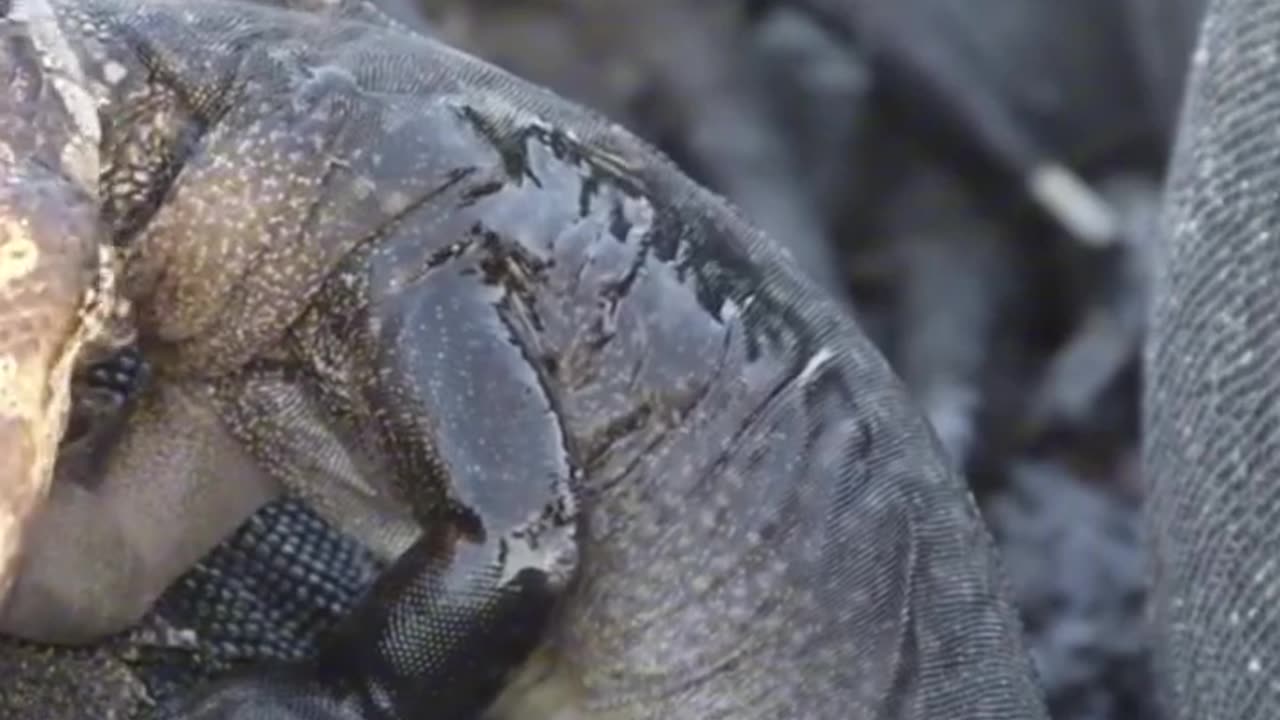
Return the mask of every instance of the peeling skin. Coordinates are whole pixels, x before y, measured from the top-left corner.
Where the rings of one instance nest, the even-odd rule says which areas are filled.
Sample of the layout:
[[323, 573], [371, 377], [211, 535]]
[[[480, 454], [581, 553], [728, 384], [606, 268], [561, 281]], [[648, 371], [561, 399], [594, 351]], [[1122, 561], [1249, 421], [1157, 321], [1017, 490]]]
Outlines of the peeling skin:
[[21, 223], [8, 219], [0, 222], [0, 237], [5, 238], [0, 243], [0, 292], [6, 291], [10, 285], [27, 277], [36, 267], [39, 256], [39, 251], [37, 246]]

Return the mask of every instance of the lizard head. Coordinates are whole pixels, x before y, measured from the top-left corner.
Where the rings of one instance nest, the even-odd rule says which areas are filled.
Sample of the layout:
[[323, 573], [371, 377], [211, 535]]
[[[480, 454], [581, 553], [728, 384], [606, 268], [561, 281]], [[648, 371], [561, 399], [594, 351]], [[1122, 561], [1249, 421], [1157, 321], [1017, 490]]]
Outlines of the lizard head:
[[95, 105], [84, 87], [78, 61], [70, 49], [47, 0], [11, 0], [0, 5], [0, 78], [6, 89], [0, 96], [0, 599], [12, 583], [27, 526], [47, 495], [57, 451], [69, 414], [71, 371], [82, 351], [104, 334], [114, 308], [114, 257], [101, 232], [97, 195], [100, 128]]

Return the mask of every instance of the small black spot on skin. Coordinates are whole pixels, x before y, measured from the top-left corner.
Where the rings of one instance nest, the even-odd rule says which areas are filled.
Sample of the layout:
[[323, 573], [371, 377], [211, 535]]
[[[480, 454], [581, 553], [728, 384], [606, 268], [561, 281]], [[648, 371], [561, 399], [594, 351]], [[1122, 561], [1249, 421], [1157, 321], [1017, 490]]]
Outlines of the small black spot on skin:
[[[446, 175], [446, 181], [436, 193], [433, 193], [431, 197], [436, 197], [442, 192], [451, 188], [480, 170], [474, 165], [454, 168], [448, 171]], [[484, 187], [483, 183], [480, 187]], [[475, 192], [473, 190], [467, 192]]]
[[590, 212], [590, 202], [592, 197], [596, 192], [600, 185], [600, 181], [598, 177], [594, 176], [588, 176], [583, 181], [579, 192], [578, 205], [579, 216], [584, 218], [588, 216]]
[[675, 213], [659, 212], [654, 219], [654, 224], [646, 236], [646, 242], [655, 259], [668, 263], [674, 261], [681, 246], [681, 239], [685, 233], [685, 228], [683, 222]]
[[548, 375], [555, 377], [559, 374], [559, 360], [553, 354], [549, 354], [542, 356], [541, 361], [544, 368]]
[[654, 406], [648, 402], [642, 402], [630, 412], [612, 420], [590, 438], [586, 450], [586, 458], [585, 465], [590, 468], [603, 457], [610, 447], [620, 439], [632, 434], [647, 424], [654, 415]]
[[473, 246], [473, 242], [469, 240], [453, 243], [431, 254], [421, 270], [411, 281], [415, 281], [429, 272], [463, 255]]
[[645, 188], [636, 178], [628, 176], [604, 164], [589, 152], [589, 148], [571, 137], [562, 130], [540, 126], [528, 125], [511, 130], [497, 126], [498, 122], [487, 118], [473, 107], [465, 106], [459, 109], [460, 115], [475, 128], [501, 156], [505, 171], [509, 178], [517, 183], [527, 178], [540, 188], [544, 185], [532, 171], [528, 142], [537, 142], [548, 148], [558, 160], [585, 170], [586, 174], [578, 199], [580, 215], [587, 216], [591, 197], [603, 187], [607, 185], [631, 197], [645, 197]]
[[462, 118], [469, 122], [500, 154], [506, 173], [511, 180], [518, 183], [528, 177], [535, 185], [542, 186], [530, 168], [523, 138], [519, 135], [513, 136], [504, 132], [472, 106], [463, 106], [457, 110]]
[[503, 285], [532, 299], [529, 284], [539, 279], [548, 269], [548, 263], [534, 255], [517, 243], [507, 242], [496, 232], [477, 222], [472, 228], [472, 233], [487, 255], [480, 262], [487, 283], [494, 285]]
[[501, 191], [505, 185], [501, 182], [496, 180], [483, 183], [471, 188], [464, 192], [459, 207], [469, 207], [484, 198], [495, 194]]
[[476, 543], [483, 543], [487, 537], [487, 533], [483, 519], [471, 508], [455, 503], [450, 503], [450, 515], [451, 523], [460, 536]]
[[621, 204], [614, 204], [610, 212], [610, 222], [609, 229], [611, 234], [620, 242], [625, 242], [633, 226], [623, 213]]

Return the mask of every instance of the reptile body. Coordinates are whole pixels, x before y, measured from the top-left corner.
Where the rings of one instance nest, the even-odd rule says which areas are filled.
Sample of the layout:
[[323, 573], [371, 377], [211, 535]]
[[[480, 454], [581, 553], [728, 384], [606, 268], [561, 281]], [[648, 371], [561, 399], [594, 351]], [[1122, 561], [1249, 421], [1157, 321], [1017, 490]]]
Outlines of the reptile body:
[[[781, 250], [635, 136], [547, 92], [437, 43], [382, 25], [248, 4], [97, 1], [19, 4], [7, 21], [18, 36], [36, 27], [70, 50], [101, 123], [98, 215], [121, 268], [119, 287], [153, 376], [110, 456], [98, 490], [81, 499], [52, 496], [40, 516], [3, 618], [6, 629], [43, 640], [84, 641], [134, 623], [168, 584], [285, 486], [394, 562], [314, 661], [217, 687], [194, 704], [189, 717], [473, 717], [643, 718], [1040, 717], [1043, 713], [989, 539], [962, 481], [888, 367], [845, 311], [808, 281]], [[55, 530], [75, 524], [92, 540], [69, 544]]]
[[[1263, 0], [1213, 0], [1195, 57], [1170, 177], [1145, 361], [1144, 453], [1150, 484], [1148, 536], [1154, 561], [1151, 628], [1157, 651], [1156, 678], [1169, 718], [1257, 718], [1277, 715], [1275, 600], [1274, 366], [1276, 286], [1275, 76], [1280, 57], [1280, 12]], [[1040, 717], [990, 561], [990, 552], [965, 497], [882, 365], [872, 359], [854, 370], [866, 441], [854, 472], [866, 494], [826, 508], [858, 508], [859, 521], [844, 526], [867, 530], [825, 545], [819, 556], [830, 582], [853, 576], [829, 607], [846, 611], [858, 629], [810, 649], [817, 668], [828, 668], [824, 647], [848, 670], [851, 683], [832, 695], [818, 673], [787, 685], [774, 700], [812, 692], [814, 704], [787, 712], [771, 708], [741, 717]], [[559, 128], [595, 128], [558, 144], [526, 134], [515, 168], [533, 170], [523, 186], [505, 180], [488, 197], [578, 184], [555, 148], [601, 148], [604, 130], [527, 87], [446, 54], [449, 82], [486, 89], [522, 108], [538, 107], [545, 138]], [[645, 199], [683, 197], [671, 214], [687, 232], [667, 237], [681, 259], [715, 232], [690, 229], [702, 221], [730, 236], [750, 237], [714, 199], [680, 185], [679, 176], [642, 163], [652, 174], [629, 171]], [[588, 620], [609, 606], [598, 598], [649, 587], [609, 564], [609, 532], [619, 526], [596, 523], [585, 532], [582, 575], [591, 579], [569, 595]], [[681, 633], [699, 629], [661, 612], [685, 597], [681, 584], [665, 577], [661, 595], [646, 600], [632, 620], [605, 628], [636, 628], [626, 669], [641, 674], [682, 666], [644, 631], [663, 622]], [[742, 680], [713, 696], [727, 702], [757, 696], [753, 660], [764, 656], [772, 669], [794, 669], [776, 649], [753, 655], [751, 641], [769, 638], [754, 627], [744, 634], [715, 636], [742, 639], [741, 662], [717, 670]], [[840, 330], [827, 371], [875, 357], [839, 315], [817, 300], [788, 328], [813, 328], [813, 314]], [[683, 279], [660, 255], [635, 282], [669, 279], [672, 298], [692, 287], [713, 298], [710, 288], [734, 288], [696, 273], [714, 265], [690, 261]], [[680, 716], [718, 676], [692, 674], [675, 714], [660, 693], [646, 709], [621, 704], [610, 708], [617, 717]], [[768, 269], [767, 295], [792, 289], [791, 308], [807, 291], [784, 263], [759, 262], [773, 252], [757, 240], [742, 254]], [[266, 717], [281, 693], [250, 684], [245, 717]], [[639, 569], [665, 569], [661, 539], [623, 546], [653, 562]], [[949, 515], [968, 535], [926, 532], [915, 518]], [[582, 275], [633, 246], [625, 238], [614, 244], [587, 244], [601, 253]], [[565, 616], [552, 623], [550, 637], [564, 639], [588, 623]], [[796, 359], [804, 388], [824, 387], [808, 369], [817, 352]], [[522, 204], [532, 218], [545, 220], [571, 206]], [[978, 566], [978, 572], [950, 572], [940, 564], [953, 557]], [[778, 357], [762, 351], [739, 369], [766, 368]], [[781, 384], [770, 408], [783, 408], [795, 386]], [[869, 669], [901, 668], [887, 686]], [[525, 125], [509, 121], [495, 137], [510, 139]], [[822, 714], [832, 697], [843, 697], [842, 713]], [[587, 520], [603, 504], [583, 493]], [[807, 483], [798, 482], [793, 507], [801, 508]], [[876, 450], [899, 454], [897, 462], [876, 461]], [[715, 608], [699, 592], [693, 611]], [[669, 513], [673, 519], [695, 511], [684, 503]], [[622, 487], [636, 493], [655, 487], [640, 482]], [[852, 558], [854, 570], [841, 575], [840, 559]], [[701, 563], [699, 570], [714, 568], [723, 553]], [[661, 453], [649, 450], [640, 457], [660, 463]], [[661, 508], [648, 497], [633, 507]], [[909, 641], [876, 645], [876, 637]]]

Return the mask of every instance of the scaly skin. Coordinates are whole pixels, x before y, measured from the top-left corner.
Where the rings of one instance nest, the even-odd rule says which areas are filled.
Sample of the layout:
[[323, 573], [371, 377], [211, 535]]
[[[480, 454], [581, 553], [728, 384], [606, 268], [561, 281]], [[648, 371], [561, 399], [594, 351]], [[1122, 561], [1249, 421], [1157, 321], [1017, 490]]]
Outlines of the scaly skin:
[[[334, 531], [299, 501], [282, 501], [257, 512], [250, 521], [169, 589], [136, 629], [86, 648], [34, 645], [0, 637], [0, 717], [48, 720], [144, 720], [159, 717], [196, 685], [231, 669], [259, 662], [304, 657], [313, 652], [323, 632], [352, 607], [378, 568], [370, 555]], [[280, 571], [281, 557], [289, 559], [289, 572]]]
[[[90, 351], [86, 346], [106, 336], [107, 323], [114, 311], [114, 265], [108, 248], [100, 243], [97, 209], [98, 140], [101, 133], [76, 62], [68, 53], [56, 23], [32, 21], [21, 36], [7, 37], [0, 68], [9, 88], [0, 100], [0, 598], [10, 589], [29, 524], [48, 493], [57, 445], [68, 420], [70, 378], [75, 360]], [[31, 16], [29, 4], [18, 3], [10, 10], [11, 23]]]
[[[389, 555], [408, 545], [314, 660], [228, 682], [195, 699], [183, 718], [406, 718], [415, 717], [628, 718], [1035, 718], [1044, 714], [987, 534], [961, 480], [890, 370], [845, 311], [803, 277], [779, 248], [636, 137], [553, 95], [448, 48], [387, 26], [236, 2], [71, 0], [50, 3], [101, 117], [101, 219], [124, 260], [122, 291], [154, 374], [93, 492], [50, 502], [0, 624], [40, 640], [83, 641], [132, 623], [164, 588], [266, 500], [288, 485], [345, 528], [415, 527], [380, 541]], [[68, 548], [67, 527], [92, 540]]]

